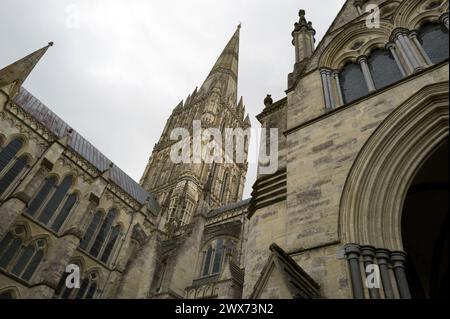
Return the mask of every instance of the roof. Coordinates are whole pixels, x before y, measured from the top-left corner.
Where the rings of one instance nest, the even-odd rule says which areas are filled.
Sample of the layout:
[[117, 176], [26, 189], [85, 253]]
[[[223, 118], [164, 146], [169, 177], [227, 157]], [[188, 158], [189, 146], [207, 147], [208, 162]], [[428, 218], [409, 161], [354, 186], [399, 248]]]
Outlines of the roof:
[[240, 208], [242, 207], [250, 204], [251, 199], [249, 198], [250, 199], [243, 200], [239, 202], [232, 203], [227, 205], [213, 210], [208, 213], [208, 217], [213, 217], [225, 212]]
[[285, 280], [284, 281], [293, 299], [319, 299], [321, 296], [319, 291], [320, 287], [318, 283], [313, 279], [280, 247], [274, 243], [270, 246], [271, 256], [264, 267], [258, 280], [250, 297], [250, 299], [258, 299], [264, 289], [267, 282], [272, 272], [273, 267], [278, 270]]
[[[24, 88], [22, 87], [17, 95], [14, 99], [14, 102], [48, 129], [60, 139], [72, 128], [45, 105]], [[113, 182], [139, 203], [143, 205], [147, 203], [152, 211], [159, 212], [159, 205], [153, 195], [145, 190], [135, 181], [118, 167], [114, 165], [110, 171], [110, 180]], [[80, 134], [74, 130], [68, 139], [68, 146], [101, 172], [107, 170], [112, 162], [103, 154]]]

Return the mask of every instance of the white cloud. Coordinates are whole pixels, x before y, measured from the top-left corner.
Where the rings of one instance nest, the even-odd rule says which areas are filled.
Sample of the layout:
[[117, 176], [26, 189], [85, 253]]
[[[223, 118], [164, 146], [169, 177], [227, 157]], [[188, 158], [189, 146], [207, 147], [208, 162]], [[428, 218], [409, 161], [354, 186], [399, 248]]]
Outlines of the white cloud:
[[[175, 105], [201, 84], [239, 22], [243, 23], [241, 38], [239, 92], [243, 95], [254, 126], [259, 124], [254, 117], [262, 110], [264, 96], [270, 92], [275, 99], [284, 97], [288, 73], [292, 71], [294, 54], [290, 35], [300, 7], [306, 9], [308, 19], [312, 21], [317, 31], [317, 38], [321, 38], [345, 0], [311, 1], [271, 0], [182, 0], [162, 1], [134, 0], [40, 0], [2, 0], [1, 12], [20, 12], [20, 20], [15, 14], [4, 15], [0, 23], [0, 36], [5, 47], [0, 50], [0, 68], [53, 40], [56, 44], [47, 54], [24, 85], [136, 180], [140, 178], [153, 147], [159, 138], [167, 119]], [[249, 196], [257, 168], [251, 166], [247, 177], [246, 196]]]

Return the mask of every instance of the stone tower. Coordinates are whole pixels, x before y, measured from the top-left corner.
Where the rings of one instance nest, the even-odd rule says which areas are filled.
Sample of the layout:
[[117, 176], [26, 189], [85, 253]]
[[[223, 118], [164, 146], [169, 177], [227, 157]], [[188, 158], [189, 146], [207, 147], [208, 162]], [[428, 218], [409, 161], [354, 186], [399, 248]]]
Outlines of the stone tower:
[[[189, 224], [199, 207], [199, 202], [208, 192], [208, 204], [211, 209], [242, 200], [242, 198], [248, 164], [247, 160], [249, 135], [232, 136], [231, 141], [233, 145], [233, 155], [226, 148], [230, 135], [225, 135], [230, 129], [243, 131], [250, 128], [249, 116], [245, 116], [245, 109], [242, 96], [238, 102], [237, 97], [240, 24], [228, 43], [201, 87], [196, 89], [183, 101], [176, 106], [168, 120], [160, 139], [154, 148], [140, 183], [146, 190], [152, 192], [157, 198], [162, 207], [160, 229], [167, 231], [169, 235], [182, 226]], [[201, 145], [203, 153], [210, 141], [204, 138], [205, 129], [217, 129], [222, 134], [219, 147], [222, 151], [222, 160], [205, 161], [203, 157], [195, 159], [195, 151]], [[173, 148], [179, 141], [170, 138], [173, 130], [178, 128], [184, 129], [188, 131], [191, 137], [186, 144], [192, 152], [187, 162], [177, 163], [172, 160], [171, 155]], [[230, 160], [237, 150], [237, 146], [241, 146], [243, 157], [243, 161]], [[203, 138], [202, 143], [195, 146], [196, 136]], [[204, 131], [202, 136], [195, 135], [199, 128]], [[220, 139], [214, 136], [215, 143]]]

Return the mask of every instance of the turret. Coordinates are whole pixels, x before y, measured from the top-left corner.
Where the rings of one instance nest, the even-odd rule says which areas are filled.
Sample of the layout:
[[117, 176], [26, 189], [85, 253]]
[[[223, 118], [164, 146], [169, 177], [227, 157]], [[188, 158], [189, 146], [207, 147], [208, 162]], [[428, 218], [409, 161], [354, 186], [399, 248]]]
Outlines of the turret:
[[303, 72], [311, 57], [314, 51], [315, 46], [314, 45], [315, 40], [314, 36], [316, 32], [312, 26], [312, 23], [307, 21], [305, 17], [305, 11], [300, 9], [299, 14], [300, 17], [299, 22], [295, 23], [294, 29], [292, 33], [293, 38], [292, 43], [295, 47], [295, 60], [294, 71], [288, 75], [288, 90], [292, 89]]
[[292, 32], [293, 40], [292, 42], [295, 47], [295, 53], [296, 63], [299, 63], [311, 57], [314, 50], [314, 43], [315, 41], [314, 36], [316, 32], [312, 26], [312, 23], [307, 21], [305, 17], [305, 11], [300, 9], [299, 14], [299, 22], [295, 23], [294, 31]]

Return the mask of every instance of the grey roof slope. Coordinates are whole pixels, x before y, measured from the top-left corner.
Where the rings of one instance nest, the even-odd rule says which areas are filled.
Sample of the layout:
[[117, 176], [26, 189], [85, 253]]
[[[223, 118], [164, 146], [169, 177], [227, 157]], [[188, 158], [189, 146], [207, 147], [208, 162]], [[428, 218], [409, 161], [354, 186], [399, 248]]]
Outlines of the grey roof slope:
[[208, 213], [208, 217], [212, 217], [228, 211], [242, 207], [250, 204], [251, 199], [247, 199], [239, 202], [233, 203], [230, 204], [216, 209], [211, 211]]
[[[14, 99], [14, 102], [21, 107], [43, 125], [59, 138], [62, 138], [71, 127], [28, 91], [22, 87], [17, 95]], [[114, 165], [110, 172], [111, 181], [121, 188], [139, 203], [144, 205], [147, 201], [149, 206], [154, 212], [159, 212], [159, 205], [153, 195], [145, 190], [135, 181], [118, 167]], [[103, 172], [110, 167], [111, 161], [96, 148], [77, 132], [74, 129], [67, 144], [76, 152], [101, 172]]]

